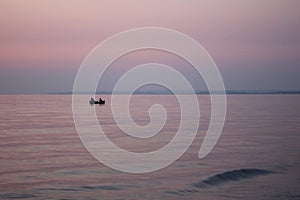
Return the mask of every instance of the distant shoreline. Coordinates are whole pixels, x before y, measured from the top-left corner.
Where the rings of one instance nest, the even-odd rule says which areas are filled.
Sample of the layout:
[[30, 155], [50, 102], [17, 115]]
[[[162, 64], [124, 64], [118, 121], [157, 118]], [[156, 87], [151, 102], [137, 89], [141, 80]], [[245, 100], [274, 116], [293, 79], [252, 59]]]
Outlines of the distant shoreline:
[[[228, 90], [227, 92], [226, 90], [226, 95], [285, 95], [300, 94], [300, 91], [232, 91]], [[52, 92], [48, 93], [0, 93], [0, 95], [71, 95], [74, 93], [70, 92]], [[175, 93], [167, 92], [159, 92], [153, 91], [155, 92], [149, 91], [139, 91], [141, 92], [136, 92], [133, 94], [140, 95], [175, 95], [173, 94]], [[89, 95], [95, 95], [93, 94], [100, 95], [110, 95], [113, 93], [109, 92], [98, 92], [94, 93], [90, 92], [81, 92], [83, 93], [78, 93], [76, 94]], [[200, 95], [206, 95], [210, 94], [208, 91], [199, 91], [194, 93]], [[131, 93], [125, 92], [117, 92], [113, 94], [117, 94], [124, 95]], [[176, 92], [175, 94], [195, 94], [188, 92]], [[225, 93], [219, 92], [212, 92], [211, 94], [223, 94]]]
[[[250, 94], [300, 94], [300, 91], [226, 91], [227, 96], [228, 95], [232, 95], [236, 94], [240, 95], [245, 94], [245, 95]], [[136, 92], [133, 94], [148, 95], [160, 95], [173, 94], [175, 93], [169, 92], [152, 92], [146, 91], [148, 92]], [[46, 94], [53, 95], [70, 95], [73, 93], [71, 92], [55, 92], [53, 93], [48, 93]], [[210, 94], [208, 91], [197, 91], [199, 92], [195, 92], [195, 94], [199, 94], [199, 95], [203, 94], [205, 95]], [[101, 94], [105, 95], [106, 94], [108, 95], [113, 93], [111, 92], [96, 92], [95, 94], [99, 95]], [[192, 94], [194, 93], [187, 92], [176, 92], [176, 94]], [[113, 94], [125, 94], [123, 95], [130, 94], [131, 93], [125, 92], [117, 92]], [[224, 94], [224, 92], [219, 92], [215, 91], [217, 92], [211, 92], [211, 94], [220, 94]], [[83, 92], [81, 93], [76, 93], [79, 94], [93, 94], [95, 93]]]

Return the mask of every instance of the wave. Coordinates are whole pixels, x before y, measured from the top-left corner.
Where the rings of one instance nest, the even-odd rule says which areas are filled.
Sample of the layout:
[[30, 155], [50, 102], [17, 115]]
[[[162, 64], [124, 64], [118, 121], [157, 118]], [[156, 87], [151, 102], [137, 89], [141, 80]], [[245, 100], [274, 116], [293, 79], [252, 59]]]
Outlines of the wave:
[[15, 194], [13, 193], [7, 193], [5, 194], [0, 194], [0, 199], [30, 199], [38, 197], [37, 195], [28, 193]]
[[195, 187], [216, 186], [227, 182], [234, 181], [239, 181], [245, 179], [253, 178], [254, 177], [263, 175], [272, 174], [273, 172], [267, 170], [261, 169], [253, 169], [249, 168], [251, 169], [241, 169], [228, 171], [214, 175], [208, 178], [197, 183], [195, 183], [191, 184]]
[[121, 190], [124, 188], [120, 186], [101, 185], [102, 186], [81, 186], [82, 189], [95, 190]]
[[198, 182], [194, 183], [191, 184], [192, 188], [186, 189], [179, 189], [175, 191], [168, 191], [167, 193], [180, 196], [186, 195], [190, 193], [196, 193], [200, 191], [197, 189], [206, 188], [212, 186], [216, 186], [227, 183], [227, 182], [238, 181], [246, 179], [255, 178], [253, 177], [271, 174], [275, 173], [274, 172], [262, 169], [248, 168], [245, 169], [240, 169], [227, 171], [217, 174], [211, 176], [205, 179]]

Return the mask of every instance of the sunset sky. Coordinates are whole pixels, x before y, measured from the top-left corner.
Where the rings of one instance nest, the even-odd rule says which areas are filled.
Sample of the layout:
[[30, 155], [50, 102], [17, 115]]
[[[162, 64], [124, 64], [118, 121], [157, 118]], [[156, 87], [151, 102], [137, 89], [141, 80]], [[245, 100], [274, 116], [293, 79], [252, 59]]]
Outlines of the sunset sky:
[[[76, 73], [83, 60], [94, 47], [102, 41], [114, 34], [128, 29], [151, 26], [169, 28], [185, 33], [200, 43], [210, 54], [218, 66], [223, 78], [227, 90], [300, 90], [300, 0], [254, 0], [250, 1], [228, 0], [213, 1], [209, 0], [192, 0], [188, 1], [176, 0], [152, 1], [154, 0], [90, 1], [26, 0], [0, 0], [0, 93], [45, 93], [71, 91]], [[132, 65], [148, 61], [159, 61], [163, 63], [176, 65], [194, 81], [190, 67], [169, 55], [162, 55], [155, 51], [139, 52], [134, 55], [129, 55], [121, 61], [116, 63], [109, 77], [117, 76]], [[103, 89], [108, 89], [112, 83], [104, 83], [109, 86]]]

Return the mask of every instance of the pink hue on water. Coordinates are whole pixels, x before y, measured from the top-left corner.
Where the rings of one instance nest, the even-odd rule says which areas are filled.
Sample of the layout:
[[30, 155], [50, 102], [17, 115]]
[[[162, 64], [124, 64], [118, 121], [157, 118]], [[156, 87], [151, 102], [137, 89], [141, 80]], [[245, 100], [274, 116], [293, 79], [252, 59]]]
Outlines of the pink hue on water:
[[[143, 174], [131, 174], [119, 172], [109, 168], [100, 163], [91, 156], [80, 141], [73, 121], [71, 103], [71, 95], [0, 95], [0, 199], [16, 198], [33, 199], [206, 199], [299, 199], [300, 169], [299, 133], [300, 127], [300, 95], [229, 95], [227, 118], [223, 132], [217, 144], [213, 150], [205, 159], [198, 160], [198, 152], [210, 120], [210, 103], [208, 95], [198, 95], [201, 115], [199, 121], [200, 125], [196, 139], [188, 151], [178, 160], [171, 165], [159, 171]], [[153, 103], [159, 103], [165, 106], [168, 114], [168, 118], [164, 128], [157, 136], [149, 139], [138, 139], [132, 138], [122, 133], [113, 120], [110, 105], [110, 95], [100, 95], [106, 102], [105, 106], [95, 106], [99, 121], [104, 131], [113, 142], [122, 148], [137, 152], [147, 152], [160, 148], [170, 141], [178, 128], [180, 117], [180, 111], [175, 95], [133, 95], [131, 103], [131, 113], [134, 120], [140, 125], [149, 124], [148, 109]]]

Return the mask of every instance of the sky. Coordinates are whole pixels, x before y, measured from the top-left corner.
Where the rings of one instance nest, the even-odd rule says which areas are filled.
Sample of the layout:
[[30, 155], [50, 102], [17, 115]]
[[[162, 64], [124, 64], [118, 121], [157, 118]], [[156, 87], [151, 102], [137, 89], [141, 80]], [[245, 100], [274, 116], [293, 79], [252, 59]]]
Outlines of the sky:
[[[300, 0], [254, 0], [250, 1], [228, 0], [192, 0], [188, 1], [178, 0], [124, 0], [120, 1], [110, 0], [88, 1], [29, 0], [25, 1], [13, 0], [0, 0], [0, 94], [22, 94], [59, 92], [72, 91], [75, 76], [82, 62], [91, 50], [102, 41], [114, 34], [133, 28], [153, 26], [177, 30], [193, 38], [205, 48], [214, 60], [222, 75], [227, 90], [300, 90]], [[140, 52], [134, 52], [117, 60], [108, 71], [106, 77], [101, 83], [101, 90], [110, 90], [118, 78], [131, 67], [147, 62], [158, 62], [172, 66], [182, 72], [193, 84], [196, 89], [204, 89], [202, 78], [195, 75], [189, 64], [168, 53], [151, 50]]]

